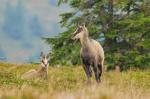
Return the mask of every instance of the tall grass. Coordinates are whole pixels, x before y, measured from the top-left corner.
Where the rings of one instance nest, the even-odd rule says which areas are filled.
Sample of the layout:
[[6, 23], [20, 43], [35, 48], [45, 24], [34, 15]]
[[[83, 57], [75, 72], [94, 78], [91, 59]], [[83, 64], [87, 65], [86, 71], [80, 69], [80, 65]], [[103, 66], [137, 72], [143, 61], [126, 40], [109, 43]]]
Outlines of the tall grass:
[[96, 84], [94, 76], [91, 85], [87, 85], [85, 84], [86, 78], [85, 74], [81, 66], [73, 67], [68, 67], [64, 66], [59, 68], [53, 67], [49, 67], [49, 72], [48, 79], [39, 78], [30, 80], [21, 80], [21, 75], [31, 69], [38, 69], [39, 67], [38, 65], [28, 64], [22, 64], [20, 65], [16, 64], [0, 63], [0, 99], [150, 99], [150, 70], [140, 71], [141, 70], [134, 71], [120, 72], [122, 73], [112, 72], [105, 72], [102, 77], [102, 81], [100, 84]]

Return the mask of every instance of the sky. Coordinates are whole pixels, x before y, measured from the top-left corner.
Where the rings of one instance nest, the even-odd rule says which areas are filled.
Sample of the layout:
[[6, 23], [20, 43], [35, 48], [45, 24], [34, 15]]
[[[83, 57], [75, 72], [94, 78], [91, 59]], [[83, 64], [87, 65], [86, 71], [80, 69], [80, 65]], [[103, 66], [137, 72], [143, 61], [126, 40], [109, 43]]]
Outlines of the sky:
[[60, 27], [59, 23], [60, 19], [59, 14], [63, 13], [64, 12], [70, 11], [70, 9], [68, 5], [63, 5], [59, 7], [57, 5], [57, 0], [0, 0], [0, 51], [0, 61], [3, 61], [15, 63], [22, 63], [35, 62], [39, 61], [40, 52], [43, 51], [44, 53], [48, 53], [50, 51], [50, 47], [40, 38], [45, 37], [53, 37], [57, 35], [61, 32], [65, 30], [64, 29]]

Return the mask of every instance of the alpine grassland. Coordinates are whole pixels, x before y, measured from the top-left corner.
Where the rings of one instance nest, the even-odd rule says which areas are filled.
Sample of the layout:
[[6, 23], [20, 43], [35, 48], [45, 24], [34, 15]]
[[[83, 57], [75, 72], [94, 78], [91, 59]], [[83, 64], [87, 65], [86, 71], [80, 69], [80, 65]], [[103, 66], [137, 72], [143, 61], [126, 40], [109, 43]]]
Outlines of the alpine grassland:
[[40, 65], [36, 64], [17, 64], [3, 63], [4, 62], [0, 63], [0, 99], [149, 99], [150, 95], [150, 70], [140, 70], [134, 69], [126, 71], [120, 72], [113, 71], [105, 72], [104, 72], [102, 76], [102, 80], [100, 84], [97, 84], [95, 80], [94, 76], [93, 76], [91, 84], [86, 84], [86, 76], [83, 70], [82, 66], [74, 66], [76, 67], [66, 66], [54, 67], [50, 66], [49, 68], [48, 75], [48, 79], [41, 78], [37, 78], [29, 80], [23, 80], [21, 79], [21, 75], [31, 69], [38, 69]]

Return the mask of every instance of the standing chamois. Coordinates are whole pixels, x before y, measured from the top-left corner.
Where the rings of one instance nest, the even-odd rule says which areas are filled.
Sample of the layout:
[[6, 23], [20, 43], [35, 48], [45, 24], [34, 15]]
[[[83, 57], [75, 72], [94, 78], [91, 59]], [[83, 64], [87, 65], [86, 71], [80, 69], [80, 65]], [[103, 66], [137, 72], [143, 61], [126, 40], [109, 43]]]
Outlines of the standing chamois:
[[101, 76], [103, 67], [104, 59], [104, 52], [102, 46], [95, 40], [89, 38], [89, 33], [86, 27], [85, 26], [85, 25], [82, 26], [78, 26], [78, 27], [74, 33], [73, 34], [73, 40], [77, 39], [75, 40], [79, 39], [81, 44], [80, 56], [83, 64], [83, 67], [85, 71], [86, 75], [88, 79], [88, 83], [92, 82], [91, 81], [90, 79], [92, 76], [92, 71], [90, 65], [92, 65], [94, 73], [95, 73], [95, 77], [98, 84], [101, 80], [100, 78]]
[[44, 55], [42, 51], [40, 57], [41, 55], [41, 65], [40, 63], [41, 67], [40, 66], [39, 70], [32, 69], [22, 75], [21, 79], [30, 79], [42, 77], [46, 77], [47, 80], [48, 74], [48, 70], [49, 62], [48, 64], [49, 60], [49, 55]]

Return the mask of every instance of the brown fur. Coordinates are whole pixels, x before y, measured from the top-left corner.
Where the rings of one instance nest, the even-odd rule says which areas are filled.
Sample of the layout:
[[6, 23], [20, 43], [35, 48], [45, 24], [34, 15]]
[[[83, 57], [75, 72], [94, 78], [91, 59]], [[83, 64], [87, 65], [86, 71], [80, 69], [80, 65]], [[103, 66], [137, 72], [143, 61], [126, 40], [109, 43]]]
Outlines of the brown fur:
[[32, 79], [41, 77], [41, 78], [45, 76], [46, 76], [46, 68], [42, 67], [38, 70], [32, 69], [22, 75], [21, 79]]
[[48, 64], [49, 59], [49, 55], [44, 55], [42, 51], [41, 54], [41, 65], [40, 63], [41, 67], [40, 66], [39, 70], [32, 69], [22, 75], [21, 79], [32, 79], [42, 77], [46, 77], [47, 79], [48, 74], [48, 70], [49, 62]]
[[81, 26], [74, 32], [73, 36], [74, 35], [73, 39], [79, 39], [81, 44], [81, 46], [80, 55], [83, 63], [83, 67], [85, 71], [88, 78], [88, 82], [89, 81], [91, 76], [92, 76], [90, 65], [94, 66], [93, 67], [94, 73], [95, 71], [95, 76], [98, 83], [100, 80], [100, 75], [101, 77], [104, 61], [104, 52], [102, 47], [96, 40], [90, 39], [88, 35], [88, 31], [86, 27], [85, 26]]

